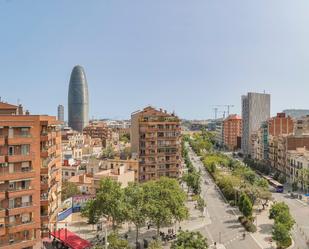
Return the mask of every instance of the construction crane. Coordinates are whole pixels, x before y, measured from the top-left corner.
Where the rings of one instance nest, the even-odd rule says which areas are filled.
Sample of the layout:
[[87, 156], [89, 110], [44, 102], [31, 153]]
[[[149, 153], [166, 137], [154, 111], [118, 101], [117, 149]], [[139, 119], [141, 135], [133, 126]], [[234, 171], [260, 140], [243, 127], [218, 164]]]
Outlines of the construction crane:
[[216, 107], [226, 107], [227, 109], [227, 116], [231, 115], [230, 114], [230, 108], [234, 107], [234, 105], [228, 104], [224, 105], [214, 105], [215, 108], [213, 109], [217, 108], [218, 111], [218, 108]]

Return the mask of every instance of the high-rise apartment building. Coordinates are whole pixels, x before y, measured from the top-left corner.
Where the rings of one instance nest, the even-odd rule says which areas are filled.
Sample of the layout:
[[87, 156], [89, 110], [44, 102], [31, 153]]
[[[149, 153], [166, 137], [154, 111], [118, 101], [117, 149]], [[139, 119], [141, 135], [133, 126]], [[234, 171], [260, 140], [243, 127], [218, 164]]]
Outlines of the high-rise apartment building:
[[89, 121], [89, 107], [88, 86], [85, 72], [82, 66], [77, 65], [73, 68], [70, 79], [68, 98], [68, 124], [72, 129], [77, 131], [82, 132], [84, 127], [88, 125]]
[[231, 115], [230, 115], [224, 120], [223, 125], [223, 129], [224, 145], [230, 150], [235, 150], [240, 148], [240, 144], [237, 142], [239, 141], [242, 134], [242, 120], [240, 116], [235, 114]]
[[[19, 115], [21, 107], [11, 105], [4, 103], [0, 103], [0, 249], [12, 249], [33, 248], [39, 245], [41, 237], [48, 235], [48, 226], [56, 221], [56, 217], [61, 204], [61, 133], [57, 130], [58, 124], [55, 117], [40, 115]], [[17, 111], [8, 113], [9, 108]]]
[[175, 177], [175, 178], [181, 176], [182, 171], [181, 160], [181, 132], [180, 119], [174, 114], [170, 114], [161, 109], [159, 110], [149, 106], [140, 111], [136, 112], [131, 115], [131, 149], [133, 154], [139, 157], [139, 180], [142, 181], [157, 179], [162, 176]]
[[243, 124], [242, 131], [242, 144], [241, 148], [244, 155], [250, 155], [252, 151], [252, 140], [251, 136], [259, 129], [263, 121], [267, 121], [270, 117], [270, 94], [259, 93], [255, 93], [249, 92], [248, 94], [242, 97], [242, 120]]
[[64, 120], [64, 106], [62, 105], [58, 105], [57, 112], [57, 117], [58, 121], [62, 122], [63, 124]]

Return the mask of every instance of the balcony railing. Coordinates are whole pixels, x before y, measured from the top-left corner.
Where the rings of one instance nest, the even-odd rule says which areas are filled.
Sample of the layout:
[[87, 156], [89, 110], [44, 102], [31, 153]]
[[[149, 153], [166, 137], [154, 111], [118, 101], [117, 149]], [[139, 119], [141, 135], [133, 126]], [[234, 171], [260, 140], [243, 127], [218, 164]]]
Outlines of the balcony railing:
[[14, 174], [17, 173], [25, 173], [32, 172], [34, 171], [32, 167], [28, 167], [15, 169], [14, 170], [10, 172], [8, 167], [4, 167], [0, 168], [0, 175]]
[[12, 207], [9, 207], [9, 209], [19, 208], [30, 207], [32, 206], [32, 202], [23, 202], [25, 203], [16, 204]]

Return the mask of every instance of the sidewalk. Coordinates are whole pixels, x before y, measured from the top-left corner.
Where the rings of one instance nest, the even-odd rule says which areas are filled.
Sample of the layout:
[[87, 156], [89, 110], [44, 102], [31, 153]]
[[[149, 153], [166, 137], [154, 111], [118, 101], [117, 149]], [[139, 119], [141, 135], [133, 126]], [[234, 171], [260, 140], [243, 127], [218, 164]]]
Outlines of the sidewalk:
[[271, 203], [269, 203], [268, 207], [263, 210], [259, 213], [256, 209], [255, 212], [255, 216], [257, 213], [257, 221], [256, 219], [255, 224], [257, 227], [257, 232], [251, 234], [255, 241], [264, 249], [270, 249], [275, 248], [271, 246], [276, 244], [275, 243], [271, 243], [272, 232], [273, 220], [268, 219], [269, 214], [269, 210], [271, 206]]

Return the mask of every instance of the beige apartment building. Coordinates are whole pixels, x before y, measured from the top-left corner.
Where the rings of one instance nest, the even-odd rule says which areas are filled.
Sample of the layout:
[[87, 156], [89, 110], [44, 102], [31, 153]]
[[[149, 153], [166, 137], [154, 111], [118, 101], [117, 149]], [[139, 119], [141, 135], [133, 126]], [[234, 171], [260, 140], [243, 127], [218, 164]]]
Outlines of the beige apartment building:
[[296, 182], [300, 188], [304, 190], [308, 190], [308, 180], [309, 174], [308, 176], [309, 164], [309, 151], [305, 148], [307, 147], [303, 147], [288, 151], [287, 156], [287, 160], [289, 172], [288, 179], [290, 183]]
[[146, 181], [156, 179], [162, 176], [172, 177], [176, 178], [181, 176], [182, 172], [181, 155], [181, 131], [180, 120], [174, 113], [170, 114], [162, 110], [163, 109], [157, 110], [154, 108], [149, 106], [140, 111], [134, 112], [131, 116], [131, 148], [133, 156], [137, 156], [139, 160], [139, 181]]
[[58, 130], [58, 122], [55, 117], [40, 115], [24, 115], [21, 106], [15, 106], [0, 102], [0, 245], [1, 249], [12, 249], [35, 248], [40, 245], [40, 238], [48, 235], [48, 228], [49, 224], [55, 221], [57, 213], [61, 203], [61, 136]]

